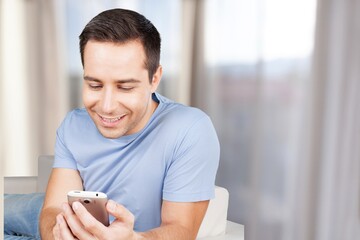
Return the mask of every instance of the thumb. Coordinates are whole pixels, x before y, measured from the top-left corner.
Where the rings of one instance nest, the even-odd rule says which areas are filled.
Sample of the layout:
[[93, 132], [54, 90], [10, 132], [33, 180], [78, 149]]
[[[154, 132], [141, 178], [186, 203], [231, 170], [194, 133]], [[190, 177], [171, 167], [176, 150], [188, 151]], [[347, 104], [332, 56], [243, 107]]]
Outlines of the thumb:
[[106, 205], [107, 211], [116, 218], [116, 221], [120, 221], [122, 222], [133, 226], [134, 224], [134, 215], [126, 208], [123, 205], [119, 204], [112, 200], [108, 200], [107, 204]]

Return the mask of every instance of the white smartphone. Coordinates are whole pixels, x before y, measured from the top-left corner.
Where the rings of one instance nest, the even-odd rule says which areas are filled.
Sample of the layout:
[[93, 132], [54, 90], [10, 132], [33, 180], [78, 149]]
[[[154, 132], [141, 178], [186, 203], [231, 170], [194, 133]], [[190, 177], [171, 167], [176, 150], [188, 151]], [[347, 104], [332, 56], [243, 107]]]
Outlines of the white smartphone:
[[106, 194], [101, 192], [85, 191], [74, 190], [69, 192], [68, 192], [67, 196], [68, 198], [68, 202], [72, 207], [72, 203], [76, 201], [80, 202], [95, 218], [106, 226], [110, 225], [109, 224], [109, 216], [107, 210], [106, 211], [107, 196]]

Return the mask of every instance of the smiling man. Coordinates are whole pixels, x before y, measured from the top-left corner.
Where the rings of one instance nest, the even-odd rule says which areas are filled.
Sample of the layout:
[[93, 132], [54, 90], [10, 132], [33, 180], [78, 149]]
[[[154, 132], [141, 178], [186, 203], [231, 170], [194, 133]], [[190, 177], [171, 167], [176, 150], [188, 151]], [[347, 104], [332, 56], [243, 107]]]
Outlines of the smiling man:
[[[84, 70], [83, 93], [83, 101], [85, 108], [72, 110], [66, 117], [58, 129], [55, 150], [55, 159], [40, 218], [41, 239], [195, 239], [209, 202], [214, 195], [214, 183], [219, 160], [219, 143], [213, 126], [208, 116], [198, 109], [185, 106], [174, 102], [156, 93], [162, 74], [162, 68], [160, 64], [160, 35], [152, 23], [143, 16], [135, 12], [122, 9], [114, 9], [100, 13], [87, 24], [80, 36], [80, 51]], [[81, 204], [68, 205], [66, 197], [67, 191], [77, 190], [100, 191], [106, 193], [110, 199], [106, 207], [111, 217], [110, 224], [107, 228], [92, 217]]]
[[159, 65], [150, 82], [148, 72], [145, 66], [146, 56], [142, 44], [139, 40], [131, 40], [123, 44], [108, 42], [101, 42], [90, 40], [86, 45], [84, 53], [84, 78], [85, 82], [83, 86], [83, 103], [88, 113], [94, 122], [97, 128], [104, 137], [109, 138], [116, 138], [138, 132], [143, 129], [157, 107], [158, 103], [152, 100], [152, 95], [158, 87], [162, 73], [162, 69]]

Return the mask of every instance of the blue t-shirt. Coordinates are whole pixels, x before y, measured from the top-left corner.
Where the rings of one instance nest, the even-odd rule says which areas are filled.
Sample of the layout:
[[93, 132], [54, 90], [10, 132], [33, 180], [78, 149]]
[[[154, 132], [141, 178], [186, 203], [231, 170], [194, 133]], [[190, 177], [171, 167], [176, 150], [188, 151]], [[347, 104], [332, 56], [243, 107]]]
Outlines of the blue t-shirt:
[[57, 131], [54, 168], [69, 168], [78, 170], [83, 181], [84, 189], [90, 191], [100, 191], [106, 193], [108, 197], [123, 205], [135, 215], [135, 231], [145, 231], [160, 226], [162, 200], [181, 202], [193, 202], [211, 199], [214, 195], [214, 184], [219, 161], [219, 143], [216, 133], [209, 117], [201, 110], [176, 103], [156, 93], [153, 97], [159, 104], [146, 126], [140, 132], [115, 139], [109, 139], [102, 136], [85, 109], [75, 109], [68, 114]]

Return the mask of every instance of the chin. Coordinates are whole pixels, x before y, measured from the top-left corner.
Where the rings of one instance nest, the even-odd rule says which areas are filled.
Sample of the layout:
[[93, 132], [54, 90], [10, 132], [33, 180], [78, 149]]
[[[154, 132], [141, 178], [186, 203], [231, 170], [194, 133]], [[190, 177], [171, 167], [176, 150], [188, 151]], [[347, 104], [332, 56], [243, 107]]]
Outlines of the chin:
[[104, 137], [110, 139], [116, 139], [121, 137], [125, 135], [126, 134], [115, 130], [109, 130], [99, 129], [100, 134]]

